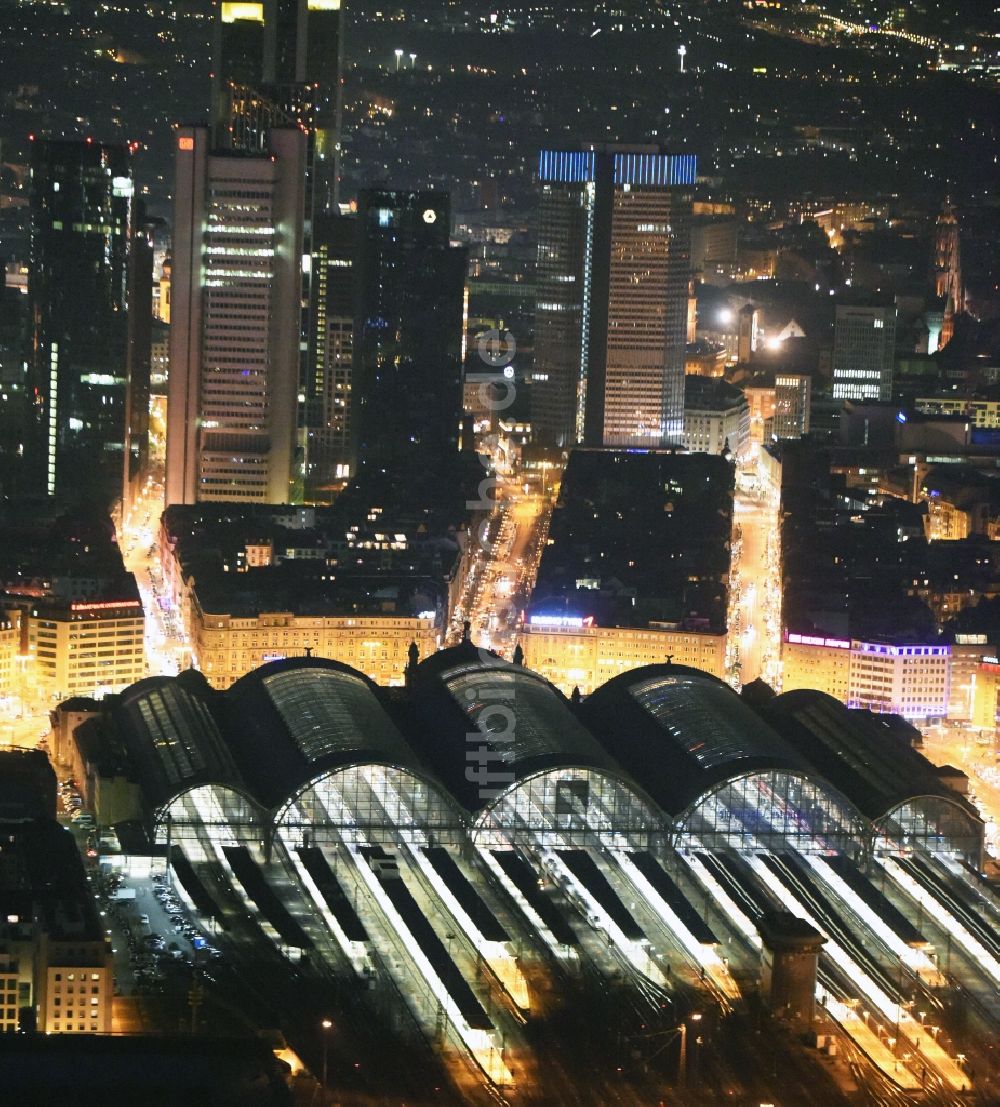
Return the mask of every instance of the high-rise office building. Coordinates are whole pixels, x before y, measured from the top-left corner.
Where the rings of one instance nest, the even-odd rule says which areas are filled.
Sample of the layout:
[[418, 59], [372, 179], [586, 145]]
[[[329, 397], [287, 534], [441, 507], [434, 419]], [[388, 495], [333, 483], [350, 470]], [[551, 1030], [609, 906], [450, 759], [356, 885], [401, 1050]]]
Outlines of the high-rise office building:
[[[302, 398], [297, 417], [303, 465], [299, 475], [314, 495], [342, 480], [350, 457], [338, 445], [347, 416], [345, 407], [332, 413], [326, 401], [327, 384], [339, 376], [342, 401], [347, 385], [341, 368], [350, 361], [350, 340], [333, 355], [340, 368], [324, 364], [327, 351], [337, 349], [336, 337], [327, 333], [333, 319], [339, 318], [345, 331], [343, 305], [337, 301], [343, 281], [327, 281], [331, 253], [341, 252], [337, 240], [343, 26], [341, 0], [265, 0], [261, 3], [223, 2], [218, 8], [213, 85], [212, 129], [217, 147], [264, 155], [272, 128], [298, 126], [306, 136], [303, 249], [310, 261], [302, 270], [299, 388]], [[335, 298], [327, 303], [327, 288]]]
[[305, 137], [298, 128], [275, 129], [269, 133], [269, 154], [259, 155], [212, 151], [208, 128], [185, 128], [177, 131], [166, 488], [166, 504], [219, 500], [250, 502], [287, 502], [291, 493], [298, 384]]
[[257, 153], [267, 151], [267, 133], [273, 126], [302, 126], [309, 136], [308, 159], [307, 215], [314, 211], [334, 211], [339, 167], [343, 26], [340, 0], [266, 0], [262, 3], [224, 0], [218, 7], [213, 78], [213, 129], [215, 145]]
[[[111, 503], [121, 492], [126, 426], [127, 356], [130, 306], [137, 313], [151, 313], [152, 303], [140, 293], [130, 305], [130, 280], [139, 280], [143, 290], [149, 287], [138, 258], [131, 260], [135, 239], [134, 185], [128, 147], [85, 141], [38, 140], [33, 143], [31, 170], [31, 251], [28, 286], [31, 327], [30, 385], [35, 398], [34, 423], [27, 447], [35, 488], [48, 494], [95, 495]], [[151, 263], [151, 255], [142, 254], [142, 264]]]
[[810, 432], [811, 378], [806, 374], [778, 372], [775, 376], [773, 434], [776, 439], [799, 438]]
[[34, 430], [33, 407], [30, 401], [28, 370], [25, 353], [25, 335], [29, 318], [26, 301], [19, 289], [10, 285], [5, 271], [0, 268], [0, 496], [9, 497], [32, 487], [31, 473], [25, 470], [25, 446], [30, 441], [29, 432]]
[[122, 499], [122, 518], [126, 519], [149, 471], [149, 408], [151, 385], [153, 317], [153, 278], [154, 252], [152, 227], [142, 218], [142, 204], [132, 239], [129, 262], [129, 284], [131, 301], [128, 315], [126, 339], [126, 381]]
[[359, 459], [385, 459], [418, 447], [449, 451], [457, 449], [462, 411], [461, 377], [464, 337], [464, 307], [467, 249], [449, 244], [450, 205], [447, 193], [369, 189], [359, 193], [357, 251], [355, 262], [355, 317], [352, 390]]
[[313, 324], [310, 330], [309, 361], [303, 390], [304, 418], [305, 481], [310, 499], [321, 498], [341, 485], [352, 474], [354, 461], [352, 390], [354, 335], [354, 263], [357, 221], [356, 216], [320, 213], [314, 219], [311, 261], [310, 314]]
[[272, 12], [275, 31], [267, 40], [270, 53], [265, 56], [265, 77], [276, 88], [290, 83], [309, 88], [308, 97], [286, 98], [287, 102], [308, 104], [306, 112], [301, 120], [310, 132], [309, 169], [311, 180], [311, 208], [314, 213], [334, 211], [337, 197], [339, 172], [341, 97], [341, 76], [343, 65], [343, 25], [341, 0], [270, 0], [268, 12]]
[[895, 351], [896, 307], [838, 304], [836, 308], [832, 365], [834, 399], [873, 400], [887, 402], [891, 400]]
[[264, 3], [241, 0], [224, 0], [218, 6], [214, 29], [211, 112], [214, 144], [221, 147], [229, 144], [230, 119], [234, 97], [233, 89], [258, 88], [264, 81]]
[[538, 218], [537, 319], [532, 418], [542, 441], [565, 447], [582, 441], [589, 445], [656, 447], [681, 443], [684, 429], [684, 371], [690, 259], [691, 188], [697, 175], [694, 155], [671, 155], [656, 147], [611, 147], [572, 151], [542, 151], [539, 168], [541, 195]]

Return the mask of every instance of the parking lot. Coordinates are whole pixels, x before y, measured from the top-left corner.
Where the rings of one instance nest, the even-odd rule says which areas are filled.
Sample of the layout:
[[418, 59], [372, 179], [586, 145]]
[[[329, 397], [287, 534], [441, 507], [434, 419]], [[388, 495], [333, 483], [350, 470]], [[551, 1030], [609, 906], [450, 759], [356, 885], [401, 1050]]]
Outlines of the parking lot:
[[180, 892], [169, 884], [165, 873], [153, 871], [149, 876], [106, 871], [98, 878], [100, 903], [109, 927], [114, 955], [117, 994], [125, 996], [185, 994], [195, 979], [213, 983], [213, 969], [222, 962], [222, 954], [211, 944], [211, 937], [197, 928]]
[[60, 781], [58, 785], [59, 813], [68, 817], [72, 825], [78, 829], [89, 832], [95, 830], [95, 823], [92, 815], [85, 811], [82, 796], [74, 781], [69, 777]]

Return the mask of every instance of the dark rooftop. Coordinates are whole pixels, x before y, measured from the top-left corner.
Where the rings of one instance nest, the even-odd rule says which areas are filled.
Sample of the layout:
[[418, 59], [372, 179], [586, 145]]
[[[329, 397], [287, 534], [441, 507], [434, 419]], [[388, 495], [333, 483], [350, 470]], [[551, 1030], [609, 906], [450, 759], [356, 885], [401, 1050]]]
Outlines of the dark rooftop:
[[686, 410], [727, 411], [746, 404], [746, 400], [740, 389], [720, 378], [712, 378], [688, 374], [685, 378], [685, 393], [684, 402]]
[[600, 625], [645, 626], [651, 621], [701, 620], [707, 630], [725, 629], [734, 476], [732, 464], [720, 457], [692, 454], [595, 451], [582, 450], [571, 453], [531, 601], [533, 613], [596, 616]]
[[0, 822], [0, 902], [18, 901], [27, 904], [36, 920], [41, 920], [49, 936], [56, 941], [73, 940], [85, 942], [100, 942], [104, 940], [104, 931], [91, 893], [86, 881], [81, 858], [72, 834], [50, 817], [23, 822]]
[[15, 1035], [0, 1036], [0, 1080], [6, 1101], [26, 1107], [46, 1107], [63, 1102], [86, 1107], [103, 1107], [111, 1102], [142, 1104], [151, 1107], [174, 1107], [181, 1103], [214, 1105], [218, 1107], [274, 1107], [294, 1102], [285, 1081], [285, 1068], [261, 1040], [182, 1035], [91, 1035], [85, 1034]]

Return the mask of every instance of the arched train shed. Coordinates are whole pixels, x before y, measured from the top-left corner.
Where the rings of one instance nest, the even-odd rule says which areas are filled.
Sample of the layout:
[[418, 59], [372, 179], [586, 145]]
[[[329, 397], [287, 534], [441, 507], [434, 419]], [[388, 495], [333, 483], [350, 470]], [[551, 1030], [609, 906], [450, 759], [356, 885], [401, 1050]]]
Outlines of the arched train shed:
[[267, 813], [241, 776], [214, 709], [219, 697], [198, 672], [188, 671], [175, 678], [153, 677], [139, 682], [123, 692], [113, 711], [110, 723], [124, 746], [137, 776], [143, 803], [143, 819], [150, 841], [167, 845], [182, 839], [192, 853], [210, 849], [211, 840], [229, 844], [258, 841], [264, 836]]
[[778, 696], [762, 709], [762, 714], [793, 748], [808, 758], [819, 773], [836, 785], [861, 811], [868, 824], [867, 850], [908, 852], [914, 849], [959, 854], [978, 867], [982, 861], [984, 824], [973, 806], [962, 796], [945, 785], [932, 766], [905, 739], [874, 717], [850, 709], [826, 694], [815, 690], [795, 690]]
[[319, 658], [293, 658], [272, 662], [245, 675], [223, 694], [212, 690], [198, 673], [186, 673], [177, 678], [152, 678], [128, 689], [115, 711], [116, 727], [123, 735], [132, 761], [138, 770], [151, 837], [161, 844], [182, 840], [194, 859], [211, 856], [214, 846], [258, 843], [268, 856], [276, 830], [293, 845], [330, 840], [352, 846], [395, 843], [409, 834], [462, 837], [468, 822], [463, 810], [420, 764], [384, 705], [380, 688], [363, 675], [335, 661]]
[[477, 843], [489, 849], [523, 843], [534, 846], [587, 845], [609, 848], [647, 848], [664, 833], [663, 816], [632, 777], [622, 769], [578, 719], [562, 694], [539, 675], [468, 643], [433, 654], [413, 674], [410, 691], [416, 725], [413, 741], [419, 752], [468, 813]]
[[594, 692], [582, 705], [581, 716], [609, 751], [646, 789], [670, 817], [678, 847], [731, 848], [741, 850], [793, 848], [808, 852], [836, 849], [851, 853], [860, 852], [864, 823], [855, 807], [725, 684], [707, 673], [683, 666], [662, 663], [623, 673]]

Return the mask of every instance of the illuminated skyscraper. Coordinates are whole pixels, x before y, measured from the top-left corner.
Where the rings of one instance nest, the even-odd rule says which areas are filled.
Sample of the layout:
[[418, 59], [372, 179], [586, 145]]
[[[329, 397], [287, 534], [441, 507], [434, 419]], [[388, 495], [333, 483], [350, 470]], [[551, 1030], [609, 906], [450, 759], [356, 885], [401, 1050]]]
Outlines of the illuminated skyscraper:
[[542, 151], [539, 169], [541, 200], [539, 209], [535, 370], [533, 381], [533, 419], [541, 440], [556, 445], [655, 447], [681, 443], [684, 426], [684, 369], [690, 253], [691, 188], [696, 176], [695, 156], [668, 154], [656, 147], [596, 147], [581, 151]]
[[310, 259], [302, 274], [299, 390], [303, 398], [297, 416], [304, 466], [300, 474], [313, 489], [328, 486], [342, 477], [347, 459], [339, 445], [347, 417], [346, 406], [335, 412], [327, 403], [326, 386], [340, 372], [341, 401], [348, 386], [341, 371], [350, 361], [350, 346], [340, 348], [340, 369], [318, 363], [337, 345], [326, 332], [331, 320], [339, 317], [346, 333], [343, 305], [325, 300], [327, 288], [334, 296], [343, 291], [343, 280], [327, 280], [331, 248], [335, 255], [340, 247], [330, 238], [331, 228], [337, 227], [343, 34], [341, 0], [266, 0], [262, 3], [222, 2], [218, 15], [213, 104], [213, 132], [217, 147], [265, 155], [272, 127], [298, 127], [306, 134], [303, 251]]
[[317, 214], [314, 222], [311, 260], [310, 307], [312, 320], [306, 377], [303, 388], [304, 420], [305, 477], [310, 499], [322, 498], [352, 474], [354, 461], [353, 358], [354, 330], [354, 266], [357, 220], [353, 215]]
[[[130, 280], [138, 277], [138, 263], [130, 261], [135, 228], [133, 179], [128, 147], [84, 141], [38, 140], [33, 143], [31, 177], [31, 251], [28, 283], [32, 346], [29, 383], [34, 395], [34, 425], [26, 450], [35, 488], [48, 494], [94, 494], [111, 503], [121, 492], [126, 426], [126, 353], [129, 326]], [[151, 302], [139, 297], [133, 309], [151, 313]]]
[[241, 0], [224, 0], [219, 5], [214, 30], [214, 62], [212, 74], [212, 120], [214, 141], [218, 146], [228, 145], [229, 127], [233, 88], [258, 88], [264, 81], [264, 3]]
[[309, 134], [307, 212], [333, 210], [337, 191], [342, 57], [342, 14], [340, 0], [266, 0], [262, 3], [223, 0], [216, 23], [215, 64], [213, 75], [213, 130], [216, 145], [257, 153], [265, 151], [270, 127], [295, 125], [304, 127]]
[[305, 136], [297, 127], [270, 131], [268, 155], [212, 152], [207, 128], [181, 128], [177, 133], [166, 485], [166, 504], [219, 500], [286, 503], [291, 496], [298, 383]]

